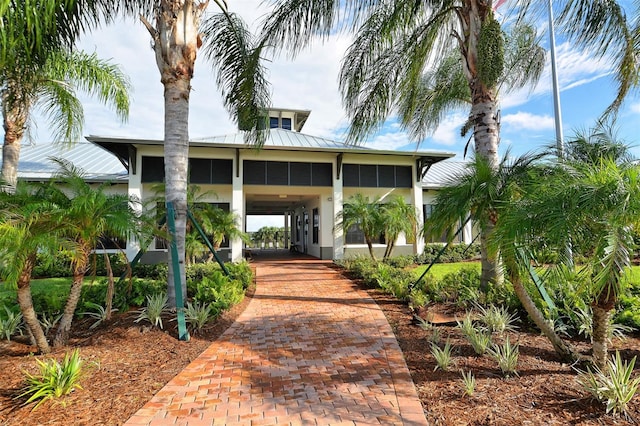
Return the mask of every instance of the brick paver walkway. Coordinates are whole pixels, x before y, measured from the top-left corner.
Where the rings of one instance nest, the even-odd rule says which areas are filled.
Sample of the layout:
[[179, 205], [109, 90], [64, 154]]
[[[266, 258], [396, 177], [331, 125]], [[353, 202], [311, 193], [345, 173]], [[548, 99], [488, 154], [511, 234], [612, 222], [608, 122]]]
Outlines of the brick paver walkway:
[[331, 268], [329, 263], [316, 260], [291, 260], [284, 262], [257, 262], [257, 289], [253, 299], [234, 324], [198, 358], [156, 394], [154, 398], [128, 420], [127, 425], [368, 425], [426, 425], [425, 417], [400, 349], [384, 314], [368, 295]]

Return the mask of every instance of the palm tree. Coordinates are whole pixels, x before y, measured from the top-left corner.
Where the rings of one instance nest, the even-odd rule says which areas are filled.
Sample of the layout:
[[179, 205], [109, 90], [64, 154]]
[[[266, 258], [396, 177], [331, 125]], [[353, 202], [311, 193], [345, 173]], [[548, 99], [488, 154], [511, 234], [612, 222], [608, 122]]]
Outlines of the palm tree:
[[248, 236], [241, 230], [238, 224], [239, 220], [239, 216], [231, 212], [224, 211], [223, 209], [213, 206], [208, 213], [211, 227], [210, 233], [212, 236], [212, 244], [214, 249], [218, 250], [225, 239], [226, 238], [230, 240], [235, 239], [241, 239], [244, 243], [249, 242]]
[[386, 246], [383, 259], [388, 259], [391, 255], [399, 236], [402, 232], [408, 239], [416, 238], [417, 216], [415, 207], [407, 203], [402, 196], [397, 196], [390, 201], [382, 205], [381, 212], [384, 229], [383, 231], [386, 242]]
[[50, 353], [50, 346], [35, 312], [33, 304], [30, 284], [32, 271], [36, 263], [36, 256], [38, 252], [48, 251], [57, 252], [60, 244], [59, 225], [56, 221], [53, 214], [53, 207], [42, 191], [20, 184], [13, 195], [0, 191], [0, 248], [0, 275], [6, 284], [17, 288], [17, 298], [24, 321], [33, 342], [41, 353]]
[[337, 221], [337, 226], [345, 231], [345, 232], [354, 227], [358, 227], [363, 232], [365, 241], [368, 247], [369, 253], [372, 259], [376, 260], [375, 254], [373, 248], [373, 241], [377, 239], [384, 231], [384, 225], [381, 210], [381, 205], [379, 196], [372, 200], [365, 196], [361, 193], [357, 193], [349, 198], [345, 204], [342, 211], [338, 214]]
[[128, 114], [130, 85], [128, 79], [118, 67], [100, 59], [94, 54], [90, 55], [82, 52], [69, 52], [58, 50], [47, 54], [47, 60], [41, 65], [34, 65], [25, 77], [22, 67], [3, 69], [0, 73], [0, 97], [2, 104], [3, 126], [5, 131], [1, 175], [6, 184], [3, 189], [11, 193], [16, 187], [18, 164], [22, 139], [30, 124], [30, 115], [33, 108], [39, 107], [45, 112], [56, 131], [56, 140], [72, 143], [80, 138], [84, 120], [82, 106], [75, 95], [75, 87], [97, 98], [104, 103], [112, 105], [121, 119], [125, 120]]
[[623, 288], [622, 277], [630, 265], [634, 246], [632, 229], [638, 229], [640, 213], [640, 170], [623, 145], [608, 137], [615, 136], [600, 125], [587, 135], [578, 134], [574, 140], [568, 143], [567, 157], [550, 170], [529, 189], [523, 203], [513, 208], [505, 217], [504, 231], [512, 233], [510, 237], [525, 242], [534, 238], [543, 238], [561, 253], [569, 239], [578, 247], [585, 247], [589, 258], [587, 267], [591, 272], [594, 298], [591, 303], [593, 311], [593, 360], [602, 368], [606, 363], [608, 349], [607, 332], [614, 309]]
[[[221, 12], [209, 16], [201, 23], [202, 16], [209, 2], [190, 0], [161, 0], [156, 2], [153, 12], [153, 24], [142, 16], [142, 21], [150, 33], [165, 97], [165, 123], [164, 140], [166, 188], [166, 201], [173, 203], [176, 213], [176, 230], [174, 238], [177, 246], [179, 271], [173, 271], [173, 262], [169, 262], [169, 283], [173, 283], [177, 274], [180, 278], [184, 299], [186, 295], [184, 263], [187, 219], [187, 171], [189, 138], [188, 127], [189, 97], [197, 52], [202, 45], [206, 59], [211, 61], [217, 73], [217, 83], [223, 95], [225, 105], [232, 117], [246, 133], [246, 139], [259, 145], [264, 141], [264, 111], [269, 102], [264, 71], [260, 62], [261, 46], [255, 44], [241, 19], [227, 10], [226, 2], [215, 0]], [[175, 287], [169, 284], [168, 293], [170, 303], [175, 305]]]
[[[462, 130], [463, 135], [472, 128], [476, 156], [483, 156], [494, 169], [499, 163], [498, 148], [500, 137], [498, 98], [499, 91], [513, 90], [537, 81], [544, 62], [544, 53], [538, 45], [533, 27], [523, 24], [527, 16], [546, 13], [547, 2], [517, 1], [517, 25], [506, 35], [493, 13], [493, 1], [473, 0], [420, 1], [402, 0], [383, 1], [331, 0], [279, 0], [272, 15], [265, 20], [264, 36], [268, 44], [277, 49], [288, 46], [294, 54], [307, 46], [314, 37], [327, 37], [338, 29], [355, 31], [355, 39], [344, 57], [339, 80], [344, 104], [351, 123], [347, 140], [357, 143], [381, 126], [391, 112], [398, 111], [401, 124], [418, 142], [436, 128], [447, 112], [460, 107], [470, 106], [469, 117]], [[564, 1], [558, 27], [580, 45], [601, 53], [612, 53], [616, 58], [619, 88], [612, 110], [617, 106], [632, 87], [640, 82], [640, 67], [635, 59], [634, 48], [638, 32], [632, 28], [619, 1]], [[483, 276], [495, 281], [499, 276], [489, 276], [496, 266], [485, 264]], [[484, 248], [490, 235], [482, 234]]]
[[90, 256], [95, 250], [101, 237], [125, 239], [135, 234], [139, 239], [147, 228], [134, 207], [139, 201], [124, 195], [107, 195], [108, 182], [95, 188], [85, 181], [82, 171], [62, 160], [57, 160], [62, 170], [47, 188], [49, 199], [55, 201], [56, 205], [53, 215], [66, 242], [67, 250], [71, 257], [72, 272], [73, 278], [71, 287], [53, 343], [54, 346], [66, 345], [74, 314], [81, 292], [84, 277], [90, 267]]

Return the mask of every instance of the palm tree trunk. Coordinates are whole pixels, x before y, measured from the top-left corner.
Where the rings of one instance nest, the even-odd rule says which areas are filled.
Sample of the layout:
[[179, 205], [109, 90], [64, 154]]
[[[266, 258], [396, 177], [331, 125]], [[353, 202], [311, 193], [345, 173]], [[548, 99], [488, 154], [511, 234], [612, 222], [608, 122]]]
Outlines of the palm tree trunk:
[[21, 108], [10, 108], [4, 103], [9, 101], [3, 99], [3, 126], [5, 133], [4, 138], [2, 164], [0, 175], [0, 181], [2, 181], [2, 185], [0, 185], [0, 190], [10, 193], [14, 193], [17, 183], [17, 176], [21, 146], [21, 142], [23, 137], [27, 119], [25, 114]]
[[606, 294], [607, 292], [605, 289], [592, 306], [593, 315], [592, 320], [593, 334], [592, 332], [593, 341], [592, 345], [593, 361], [599, 368], [605, 368], [608, 355], [608, 331], [615, 305], [615, 301], [610, 301]]
[[107, 272], [107, 276], [108, 282], [106, 295], [105, 300], [105, 310], [106, 314], [105, 319], [110, 320], [112, 316], [113, 299], [115, 291], [115, 285], [113, 271], [111, 264], [110, 259], [107, 253], [104, 253], [105, 263], [106, 268]]
[[38, 348], [39, 352], [43, 354], [50, 353], [51, 350], [41, 325], [37, 318], [33, 303], [30, 285], [31, 275], [35, 262], [36, 256], [33, 255], [28, 257], [17, 283], [17, 297], [23, 318], [23, 320], [27, 326], [29, 332]]
[[53, 341], [53, 347], [59, 347], [67, 344], [74, 315], [81, 293], [84, 277], [88, 268], [90, 253], [90, 249], [85, 248], [83, 258], [73, 267], [73, 279], [69, 293], [62, 316], [59, 322], [57, 331]]
[[367, 238], [366, 241], [370, 255], [372, 259], [372, 260], [376, 261], [376, 258], [374, 253], [373, 246], [371, 239]]
[[550, 341], [555, 351], [563, 361], [574, 362], [580, 359], [580, 355], [568, 344], [559, 337], [551, 325], [545, 319], [543, 315], [533, 301], [523, 285], [519, 276], [512, 273], [510, 279], [514, 287], [514, 291], [528, 314], [535, 324]]

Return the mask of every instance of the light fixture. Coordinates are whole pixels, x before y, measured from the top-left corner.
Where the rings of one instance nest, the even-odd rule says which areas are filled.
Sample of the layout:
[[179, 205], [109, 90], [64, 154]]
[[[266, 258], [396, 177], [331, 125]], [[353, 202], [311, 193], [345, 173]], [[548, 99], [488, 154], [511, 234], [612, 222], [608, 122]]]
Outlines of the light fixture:
[[287, 197], [287, 195], [285, 194], [280, 194], [278, 197], [281, 199], [286, 199]]

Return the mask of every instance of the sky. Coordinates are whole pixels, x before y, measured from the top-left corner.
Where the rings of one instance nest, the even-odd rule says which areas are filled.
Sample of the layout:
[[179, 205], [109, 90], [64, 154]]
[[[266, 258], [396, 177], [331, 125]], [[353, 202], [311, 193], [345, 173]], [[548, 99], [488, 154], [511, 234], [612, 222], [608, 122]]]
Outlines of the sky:
[[[81, 39], [78, 47], [119, 64], [130, 78], [133, 86], [132, 101], [128, 123], [120, 123], [114, 113], [94, 100], [81, 95], [85, 111], [84, 135], [163, 139], [163, 90], [147, 30], [137, 19], [130, 19], [97, 30]], [[342, 141], [348, 124], [338, 89], [338, 76], [341, 58], [350, 41], [348, 35], [337, 35], [324, 42], [317, 41], [293, 60], [284, 56], [267, 62], [272, 95], [272, 105], [277, 107], [312, 110], [303, 132]], [[615, 95], [610, 62], [576, 50], [558, 35], [557, 59], [561, 96], [562, 121], [565, 137], [569, 137], [577, 130], [590, 128]], [[547, 66], [538, 86], [500, 97], [501, 115], [501, 153], [510, 148], [513, 155], [549, 145], [555, 142], [554, 113], [548, 59]], [[210, 66], [205, 61], [197, 59], [190, 101], [190, 138], [199, 138], [232, 133], [237, 129], [223, 107]], [[456, 159], [460, 161], [468, 138], [460, 136], [460, 129], [469, 111], [460, 111], [451, 113], [431, 136], [417, 144], [400, 127], [392, 116], [378, 133], [363, 142], [364, 147], [409, 150], [440, 150], [457, 153]], [[637, 129], [640, 118], [640, 96], [629, 97], [618, 115], [619, 136], [631, 145], [638, 145]], [[257, 0], [235, 0], [228, 3], [230, 10], [238, 13], [256, 29], [260, 20], [268, 10]], [[45, 121], [35, 116], [36, 127], [32, 133], [35, 143], [45, 143], [51, 140]], [[545, 34], [542, 44], [548, 48], [548, 38]], [[209, 10], [214, 11], [217, 6], [212, 1]]]

